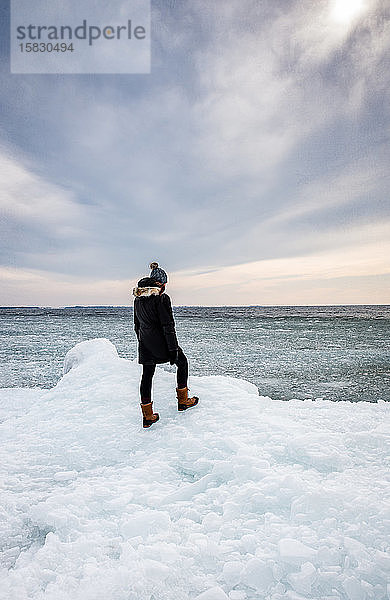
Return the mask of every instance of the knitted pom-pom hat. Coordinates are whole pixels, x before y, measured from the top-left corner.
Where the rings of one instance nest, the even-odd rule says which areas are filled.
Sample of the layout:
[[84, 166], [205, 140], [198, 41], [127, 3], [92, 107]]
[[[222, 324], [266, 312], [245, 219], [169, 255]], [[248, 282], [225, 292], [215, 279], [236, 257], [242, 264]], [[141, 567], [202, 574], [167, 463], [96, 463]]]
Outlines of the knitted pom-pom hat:
[[158, 262], [154, 262], [150, 264], [150, 268], [152, 269], [150, 274], [150, 278], [155, 280], [157, 282], [161, 282], [159, 283], [166, 284], [167, 282], [167, 276], [166, 272], [162, 269], [158, 267]]

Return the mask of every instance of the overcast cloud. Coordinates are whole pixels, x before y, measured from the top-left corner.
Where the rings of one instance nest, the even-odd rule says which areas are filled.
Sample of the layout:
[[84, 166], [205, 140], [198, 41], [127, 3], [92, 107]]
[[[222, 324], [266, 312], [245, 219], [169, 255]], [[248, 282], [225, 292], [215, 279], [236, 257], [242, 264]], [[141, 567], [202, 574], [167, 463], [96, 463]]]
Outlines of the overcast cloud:
[[7, 10], [2, 7], [2, 44], [0, 158], [0, 200], [2, 305], [128, 304], [130, 287], [146, 272], [149, 261], [156, 260], [170, 273], [171, 295], [175, 304], [269, 304], [390, 303], [389, 293], [390, 35], [389, 9], [384, 1], [355, 1], [356, 11], [347, 13], [352, 0], [288, 1], [229, 0], [212, 3], [201, 0], [178, 2], [152, 2], [152, 73], [148, 75], [11, 75], [9, 71]]

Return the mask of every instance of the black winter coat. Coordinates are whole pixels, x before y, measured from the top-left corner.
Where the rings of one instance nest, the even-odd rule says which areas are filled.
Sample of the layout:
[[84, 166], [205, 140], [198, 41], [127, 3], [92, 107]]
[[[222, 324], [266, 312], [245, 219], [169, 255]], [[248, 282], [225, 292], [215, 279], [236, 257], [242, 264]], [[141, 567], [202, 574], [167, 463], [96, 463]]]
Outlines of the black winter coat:
[[168, 362], [170, 358], [168, 352], [178, 350], [178, 343], [175, 330], [175, 325], [172, 310], [170, 297], [164, 293], [161, 295], [156, 295], [136, 297], [134, 303], [134, 327], [139, 343], [138, 351], [139, 357], [139, 363], [148, 365]]

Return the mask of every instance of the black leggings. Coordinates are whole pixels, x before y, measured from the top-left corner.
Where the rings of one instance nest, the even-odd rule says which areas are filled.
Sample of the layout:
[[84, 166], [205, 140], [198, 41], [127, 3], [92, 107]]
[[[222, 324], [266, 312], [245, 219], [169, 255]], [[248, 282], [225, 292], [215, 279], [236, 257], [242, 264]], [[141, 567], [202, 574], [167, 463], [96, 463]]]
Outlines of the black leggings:
[[[155, 371], [156, 365], [143, 365], [143, 371], [140, 386], [141, 403], [147, 403], [151, 402], [151, 398], [152, 382]], [[176, 362], [177, 370], [177, 387], [180, 389], [187, 387], [188, 373], [188, 361], [181, 348], [179, 346], [178, 351], [178, 357]]]

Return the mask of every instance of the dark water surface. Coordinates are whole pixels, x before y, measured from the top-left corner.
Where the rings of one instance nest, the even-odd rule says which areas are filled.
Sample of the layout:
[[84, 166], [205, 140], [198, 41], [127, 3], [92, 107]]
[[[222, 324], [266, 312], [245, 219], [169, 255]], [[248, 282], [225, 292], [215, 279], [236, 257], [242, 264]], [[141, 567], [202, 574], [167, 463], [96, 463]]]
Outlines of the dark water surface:
[[[225, 375], [247, 379], [257, 385], [261, 394], [277, 399], [306, 398], [322, 398], [332, 400], [369, 401], [390, 400], [390, 357], [389, 344], [390, 306], [359, 306], [295, 307], [178, 307], [174, 309], [178, 335], [180, 344], [190, 360], [191, 373], [198, 375]], [[0, 308], [0, 387], [52, 387], [61, 376], [63, 360], [67, 351], [80, 341], [104, 336], [114, 343], [121, 357], [136, 359], [136, 342], [132, 324], [132, 309], [128, 307], [72, 307], [59, 309], [49, 308]]]

